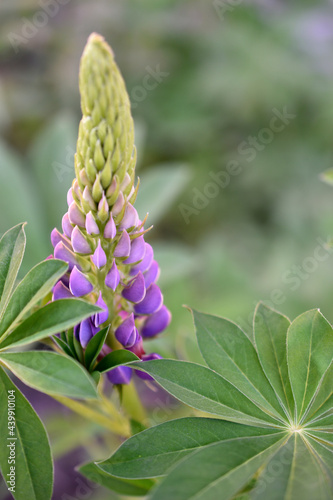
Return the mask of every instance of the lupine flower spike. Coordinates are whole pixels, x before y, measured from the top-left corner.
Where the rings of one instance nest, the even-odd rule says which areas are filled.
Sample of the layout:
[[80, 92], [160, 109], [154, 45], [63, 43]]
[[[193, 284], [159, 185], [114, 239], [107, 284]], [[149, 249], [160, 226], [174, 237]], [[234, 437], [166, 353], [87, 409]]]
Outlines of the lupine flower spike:
[[[104, 311], [74, 327], [74, 334], [84, 350], [92, 337], [103, 327], [110, 325], [106, 347], [101, 351], [107, 353], [115, 349], [129, 349], [143, 360], [160, 358], [158, 354], [145, 354], [142, 341], [160, 334], [168, 325], [171, 318], [170, 312], [163, 304], [163, 296], [156, 283], [159, 273], [158, 263], [154, 260], [153, 249], [144, 239], [145, 228], [134, 207], [138, 186], [134, 186], [135, 176], [136, 150], [134, 144], [134, 129], [129, 100], [124, 83], [110, 48], [100, 35], [91, 34], [81, 59], [79, 80], [82, 112], [75, 158], [75, 178], [67, 196], [68, 210], [62, 220], [62, 234], [54, 228], [51, 237], [55, 257], [69, 263], [69, 273], [58, 282], [53, 291], [53, 300], [73, 297], [82, 297], [101, 307]], [[115, 384], [128, 384], [133, 373], [129, 367], [118, 367], [108, 372], [109, 380]]]

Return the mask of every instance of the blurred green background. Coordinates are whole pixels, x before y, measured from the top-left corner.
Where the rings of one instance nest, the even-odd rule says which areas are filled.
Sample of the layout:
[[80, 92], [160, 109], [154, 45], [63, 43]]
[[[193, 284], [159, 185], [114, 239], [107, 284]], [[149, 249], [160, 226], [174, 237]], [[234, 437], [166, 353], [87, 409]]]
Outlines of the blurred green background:
[[[166, 335], [151, 343], [151, 348], [169, 356], [199, 360], [190, 316], [182, 304], [233, 319], [249, 332], [255, 303], [261, 298], [293, 318], [308, 308], [319, 307], [329, 320], [333, 320], [331, 300], [333, 270], [332, 253], [322, 248], [333, 232], [333, 191], [319, 179], [320, 173], [332, 166], [333, 86], [333, 4], [329, 1], [243, 0], [159, 0], [39, 0], [2, 0], [0, 6], [0, 233], [22, 220], [27, 220], [28, 249], [25, 259], [25, 271], [51, 253], [49, 234], [54, 226], [61, 227], [61, 218], [66, 208], [66, 194], [73, 177], [73, 156], [80, 114], [78, 87], [79, 59], [87, 38], [92, 31], [100, 32], [112, 46], [130, 95], [135, 122], [141, 192], [137, 203], [141, 217], [149, 210], [149, 221], [155, 226], [147, 239], [153, 244], [162, 269], [160, 281], [166, 302], [173, 314], [173, 321]], [[213, 176], [230, 170], [231, 161], [238, 168], [225, 187], [211, 186]], [[272, 118], [285, 110], [294, 117], [278, 131], [269, 131]], [[202, 209], [195, 208], [199, 192], [210, 195], [201, 197]], [[181, 212], [195, 207], [187, 222]], [[247, 143], [255, 140], [257, 148], [249, 152]]]

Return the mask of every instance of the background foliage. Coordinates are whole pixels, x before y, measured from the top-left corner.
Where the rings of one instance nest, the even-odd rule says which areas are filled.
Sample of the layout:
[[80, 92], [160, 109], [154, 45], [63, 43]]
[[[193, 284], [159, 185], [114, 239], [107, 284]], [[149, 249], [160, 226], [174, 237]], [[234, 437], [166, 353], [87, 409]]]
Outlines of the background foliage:
[[[332, 234], [332, 209], [331, 188], [319, 182], [319, 174], [331, 166], [332, 151], [331, 128], [333, 121], [332, 70], [333, 8], [329, 1], [319, 1], [245, 0], [226, 12], [223, 19], [211, 0], [158, 1], [110, 0], [54, 2], [60, 9], [15, 51], [9, 39], [9, 33], [21, 34], [27, 20], [32, 21], [43, 3], [31, 0], [1, 0], [0, 12], [0, 233], [26, 219], [28, 243], [23, 272], [52, 252], [48, 234], [56, 224], [59, 228], [66, 203], [66, 193], [73, 177], [72, 159], [80, 116], [77, 78], [79, 58], [87, 37], [94, 30], [104, 35], [113, 48], [133, 103], [142, 191], [138, 202], [141, 216], [148, 209], [154, 228], [149, 237], [161, 266], [160, 283], [174, 318], [168, 333], [150, 348], [170, 357], [201, 361], [195, 342], [190, 316], [181, 306], [184, 302], [200, 310], [234, 319], [247, 331], [251, 330], [249, 319], [258, 300], [274, 299], [272, 305], [293, 318], [305, 310], [318, 307], [331, 322], [332, 256], [321, 249], [322, 260], [311, 264], [316, 248]], [[74, 449], [84, 441], [95, 458], [110, 454], [95, 438], [102, 430], [71, 415], [67, 420], [58, 418], [58, 407], [46, 408], [38, 402], [52, 440], [54, 455], [64, 457], [55, 473], [60, 485], [57, 498], [74, 492], [65, 480], [74, 481], [67, 470], [88, 455]], [[223, 171], [230, 160], [238, 161], [243, 169], [186, 225], [178, 206], [181, 202], [193, 207], [193, 188], [202, 191], [211, 178], [210, 173]], [[268, 127], [274, 108], [281, 110], [285, 107], [297, 117], [250, 161], [238, 151], [239, 144]], [[167, 74], [152, 91], [145, 88], [146, 75], [158, 66]], [[155, 424], [172, 416], [166, 411], [155, 418]], [[104, 493], [94, 488], [92, 498], [102, 500]], [[145, 388], [145, 395], [151, 405], [155, 393]], [[288, 284], [282, 276], [289, 272], [289, 277], [302, 276]]]

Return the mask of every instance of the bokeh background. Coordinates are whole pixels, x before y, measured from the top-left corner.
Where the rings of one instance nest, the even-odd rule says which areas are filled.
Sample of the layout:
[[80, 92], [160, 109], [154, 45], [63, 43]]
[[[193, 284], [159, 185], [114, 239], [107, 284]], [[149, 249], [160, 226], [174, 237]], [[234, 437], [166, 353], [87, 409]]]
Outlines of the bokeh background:
[[[162, 270], [160, 280], [166, 303], [172, 311], [173, 321], [167, 333], [151, 344], [151, 348], [167, 356], [200, 361], [190, 315], [183, 304], [235, 320], [248, 332], [256, 302], [263, 300], [293, 318], [307, 309], [317, 307], [332, 321], [333, 260], [331, 251], [323, 247], [333, 233], [333, 190], [320, 180], [320, 174], [333, 165], [333, 6], [331, 1], [243, 0], [93, 0], [0, 0], [0, 233], [22, 220], [27, 220], [28, 245], [24, 263], [24, 272], [51, 253], [49, 234], [54, 226], [59, 226], [66, 207], [66, 194], [73, 177], [73, 157], [80, 114], [78, 83], [79, 59], [87, 38], [92, 31], [100, 32], [111, 45], [127, 85], [135, 120], [141, 190], [137, 205], [141, 217], [149, 210], [149, 221], [155, 225], [147, 240], [153, 245]], [[73, 433], [72, 421], [65, 429], [64, 420], [74, 418], [56, 406], [40, 405], [41, 396], [29, 392], [50, 431], [56, 456], [63, 457], [57, 476], [56, 499], [76, 498], [70, 471], [83, 457], [100, 453], [96, 432], [83, 421], [74, 420], [77, 432]], [[272, 117], [284, 110], [291, 116], [278, 133], [269, 131]], [[212, 186], [212, 177], [218, 175], [225, 180], [231, 164], [237, 167], [222, 186]], [[101, 489], [90, 491], [90, 499], [116, 498]], [[89, 453], [78, 452], [77, 445], [82, 442], [88, 446]], [[254, 149], [248, 152], [249, 142], [257, 141]]]

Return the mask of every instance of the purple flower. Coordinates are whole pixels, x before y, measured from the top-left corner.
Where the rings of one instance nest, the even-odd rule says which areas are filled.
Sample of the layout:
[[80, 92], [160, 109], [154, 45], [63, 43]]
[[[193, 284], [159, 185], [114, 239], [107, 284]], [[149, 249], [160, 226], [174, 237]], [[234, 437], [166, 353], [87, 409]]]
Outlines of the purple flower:
[[75, 226], [72, 233], [71, 237], [71, 241], [73, 249], [76, 253], [85, 254], [91, 254], [92, 252], [91, 247], [78, 227], [79, 226]]
[[122, 232], [123, 229], [129, 229], [137, 226], [139, 220], [137, 212], [135, 208], [129, 203], [126, 206], [123, 218], [122, 219], [119, 228]]
[[129, 256], [124, 262], [124, 264], [132, 264], [141, 261], [144, 257], [146, 250], [146, 246], [143, 235], [131, 241], [131, 248]]
[[117, 232], [115, 223], [113, 219], [112, 213], [111, 212], [109, 220], [106, 225], [104, 231], [104, 238], [108, 239], [112, 239], [115, 237]]
[[141, 330], [142, 337], [152, 337], [158, 334], [167, 328], [171, 320], [171, 313], [164, 304], [159, 310], [152, 315], [148, 316]]
[[98, 245], [93, 255], [92, 259], [97, 268], [99, 269], [106, 265], [107, 259], [106, 255], [101, 245], [101, 241], [99, 239], [98, 244]]
[[63, 260], [69, 264], [69, 270], [72, 270], [74, 266], [75, 266], [79, 267], [78, 263], [75, 257], [75, 255], [69, 248], [64, 245], [62, 241], [60, 241], [56, 246], [54, 250], [54, 257], [57, 259]]
[[70, 222], [68, 212], [66, 212], [62, 219], [62, 228], [65, 235], [69, 238], [71, 238], [71, 235], [73, 231], [73, 227], [71, 223]]
[[68, 210], [69, 218], [71, 224], [76, 225], [77, 225], [84, 228], [85, 226], [85, 217], [83, 213], [79, 208], [75, 202], [74, 200], [70, 205]]
[[62, 281], [60, 281], [54, 286], [53, 291], [53, 300], [56, 300], [68, 298], [73, 298], [73, 296], [69, 289], [64, 285]]
[[87, 345], [89, 341], [90, 341], [94, 334], [93, 326], [90, 318], [87, 319], [82, 321], [78, 326], [75, 332], [78, 337], [83, 348], [86, 348]]
[[97, 328], [99, 326], [108, 320], [109, 315], [108, 308], [102, 297], [102, 293], [100, 291], [99, 297], [95, 305], [103, 309], [103, 312], [97, 313], [94, 317], [94, 324]]
[[122, 324], [116, 329], [115, 334], [116, 339], [126, 348], [132, 347], [139, 339], [139, 335], [137, 330], [135, 326], [135, 322], [133, 312], [128, 318], [124, 320]]
[[137, 276], [130, 281], [127, 286], [122, 292], [122, 296], [127, 300], [134, 303], [138, 303], [142, 301], [146, 294], [145, 281], [143, 276], [140, 271]]
[[120, 385], [121, 384], [129, 384], [130, 381], [132, 377], [132, 370], [130, 367], [124, 366], [119, 366], [107, 372], [107, 376], [109, 380], [112, 384]]
[[146, 291], [146, 295], [142, 301], [134, 306], [134, 310], [136, 314], [151, 314], [157, 311], [162, 305], [163, 301], [163, 297], [161, 291], [157, 285], [153, 283], [149, 287]]
[[116, 265], [115, 260], [113, 260], [112, 266], [105, 279], [105, 285], [114, 291], [115, 291], [120, 281], [120, 275], [118, 269]]
[[95, 220], [91, 211], [87, 214], [86, 218], [85, 225], [86, 230], [89, 235], [98, 235], [100, 231], [99, 232], [99, 228]]
[[75, 266], [72, 271], [70, 275], [70, 289], [72, 293], [75, 297], [80, 297], [91, 293], [94, 287], [82, 272]]
[[152, 247], [147, 243], [145, 243], [145, 253], [142, 261], [138, 264], [132, 267], [130, 271], [130, 274], [134, 276], [135, 275], [140, 271], [144, 272], [145, 271], [149, 268], [153, 260], [154, 255]]
[[126, 230], [124, 230], [114, 251], [114, 257], [120, 257], [118, 258], [124, 257], [128, 257], [130, 253], [130, 249], [131, 245], [130, 238]]
[[148, 288], [152, 283], [156, 282], [159, 276], [160, 270], [157, 261], [153, 261], [151, 265], [148, 270], [144, 273], [145, 285]]

